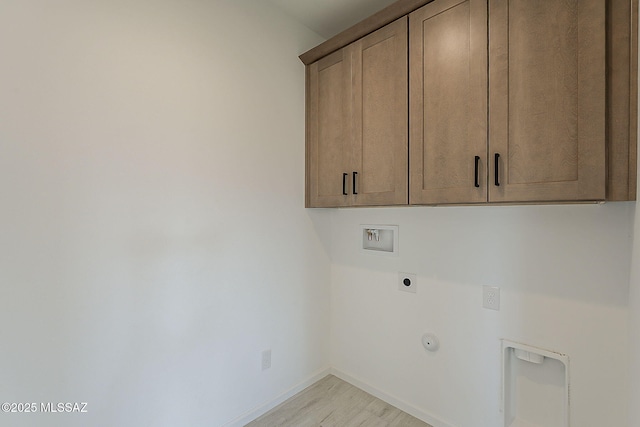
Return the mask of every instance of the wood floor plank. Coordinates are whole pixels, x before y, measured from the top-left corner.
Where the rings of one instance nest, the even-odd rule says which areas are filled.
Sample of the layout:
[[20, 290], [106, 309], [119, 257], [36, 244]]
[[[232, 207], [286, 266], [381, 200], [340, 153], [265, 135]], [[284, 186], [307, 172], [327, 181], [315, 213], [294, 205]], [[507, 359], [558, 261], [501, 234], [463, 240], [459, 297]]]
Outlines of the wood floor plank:
[[403, 414], [403, 412], [397, 408], [379, 399], [376, 399], [364, 409], [374, 414], [384, 420], [390, 422], [396, 418], [401, 414]]
[[391, 422], [389, 423], [389, 427], [431, 427], [431, 426], [416, 418], [406, 413], [403, 412]]
[[368, 411], [364, 410], [359, 412], [350, 420], [343, 427], [388, 427], [389, 423], [372, 413]]
[[336, 399], [350, 389], [350, 385], [340, 380], [334, 376], [327, 376], [286, 401], [255, 421], [246, 426], [259, 427], [301, 426], [302, 427], [310, 420], [327, 417], [332, 411], [331, 403], [332, 399]]
[[361, 412], [370, 404], [374, 397], [350, 385], [350, 388], [340, 395], [331, 399], [331, 404], [332, 412], [320, 421], [321, 427], [345, 426], [355, 417]]
[[249, 424], [244, 427], [433, 427], [418, 419], [338, 378], [332, 375], [328, 375]]

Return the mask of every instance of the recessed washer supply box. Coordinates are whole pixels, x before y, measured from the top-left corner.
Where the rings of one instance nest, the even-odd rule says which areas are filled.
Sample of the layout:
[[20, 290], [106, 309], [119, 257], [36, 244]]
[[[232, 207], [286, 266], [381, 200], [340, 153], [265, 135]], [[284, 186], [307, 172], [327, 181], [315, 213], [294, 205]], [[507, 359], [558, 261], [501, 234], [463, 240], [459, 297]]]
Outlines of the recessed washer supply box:
[[361, 230], [359, 239], [361, 251], [368, 254], [375, 254], [393, 256], [398, 256], [399, 232], [399, 227], [396, 225], [377, 225], [365, 224], [360, 226]]

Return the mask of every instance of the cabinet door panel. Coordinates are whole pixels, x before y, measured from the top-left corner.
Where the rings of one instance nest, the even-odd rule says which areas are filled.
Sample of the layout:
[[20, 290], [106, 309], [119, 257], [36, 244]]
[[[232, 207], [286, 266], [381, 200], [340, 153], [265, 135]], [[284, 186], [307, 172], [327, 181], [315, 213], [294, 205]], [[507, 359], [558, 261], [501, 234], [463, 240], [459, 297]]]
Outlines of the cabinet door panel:
[[349, 165], [345, 159], [349, 154], [348, 149], [350, 138], [350, 109], [349, 105], [350, 89], [350, 57], [348, 51], [343, 49], [309, 66], [307, 72], [308, 87], [307, 102], [307, 207], [322, 207], [345, 206], [350, 202], [350, 197], [343, 194], [343, 173], [347, 173]]
[[357, 183], [353, 198], [354, 205], [388, 205], [407, 204], [408, 200], [407, 182], [408, 160], [408, 72], [407, 17], [398, 20], [354, 43], [352, 47], [353, 63], [353, 104], [354, 112], [353, 129], [352, 172], [357, 172]]
[[500, 154], [497, 167], [499, 186], [495, 185], [495, 176], [490, 182], [489, 201], [527, 201], [604, 200], [605, 193], [605, 0], [490, 0], [490, 128], [489, 143], [492, 175], [496, 169], [494, 152]]
[[[410, 15], [410, 76], [411, 86], [410, 103], [410, 126], [411, 130], [410, 151], [410, 204], [462, 203], [487, 202], [486, 175], [487, 140], [486, 136], [487, 102], [487, 0], [441, 0], [428, 4]], [[478, 187], [476, 187], [476, 155], [480, 158], [478, 164]]]

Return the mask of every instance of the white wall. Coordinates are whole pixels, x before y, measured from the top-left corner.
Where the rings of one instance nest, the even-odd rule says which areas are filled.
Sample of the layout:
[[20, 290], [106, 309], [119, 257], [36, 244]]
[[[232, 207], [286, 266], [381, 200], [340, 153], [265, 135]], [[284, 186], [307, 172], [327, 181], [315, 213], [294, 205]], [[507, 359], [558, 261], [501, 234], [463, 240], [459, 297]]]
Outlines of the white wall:
[[[640, 196], [638, 201], [636, 205], [635, 214], [633, 246], [631, 271], [629, 304], [630, 308], [630, 338], [631, 356], [630, 377], [631, 381], [630, 422], [629, 427], [635, 427], [640, 421]], [[640, 188], [640, 175], [638, 181]], [[640, 112], [639, 114], [639, 124], [640, 122]]]
[[[621, 203], [593, 206], [368, 209], [327, 211], [303, 209], [304, 73], [296, 55], [322, 40], [260, 1], [149, 0], [145, 1], [9, 0], [0, 3], [0, 330], [0, 402], [88, 402], [89, 414], [0, 414], [0, 424], [20, 426], [136, 425], [221, 425], [238, 420], [329, 366], [328, 348], [336, 370], [396, 398], [443, 425], [478, 427], [499, 425], [499, 338], [504, 337], [568, 353], [571, 358], [573, 426], [626, 425], [627, 405], [633, 420], [640, 419], [640, 326], [640, 216], [635, 208], [635, 250], [630, 254], [634, 204]], [[400, 224], [401, 254], [397, 259], [361, 255], [356, 244], [360, 223]], [[485, 283], [502, 287], [502, 311], [494, 312], [481, 309], [481, 286]], [[398, 270], [418, 273], [417, 295], [395, 291]], [[436, 354], [425, 353], [418, 339], [427, 330], [439, 335], [442, 349]], [[632, 336], [633, 405], [627, 404], [628, 334]], [[273, 349], [273, 368], [260, 372], [260, 350]], [[630, 329], [627, 316], [629, 267], [633, 259]]]
[[[5, 0], [0, 3], [0, 372], [0, 402], [89, 402], [88, 415], [0, 414], [0, 425], [97, 426], [216, 426], [231, 422], [328, 367], [329, 313], [329, 258], [319, 237], [326, 235], [322, 214], [303, 210], [304, 144], [304, 71], [296, 56], [322, 40], [262, 1], [130, 0]], [[274, 352], [271, 370], [260, 371], [260, 351], [268, 347]]]
[[631, 361], [630, 372], [631, 390], [630, 413], [630, 422], [629, 427], [635, 427], [638, 423], [640, 419], [640, 202], [637, 202], [635, 211], [636, 211], [634, 227], [634, 242], [632, 256], [632, 265], [631, 272], [629, 304], [630, 308], [630, 347]]
[[[603, 205], [486, 207], [460, 207], [338, 210], [332, 216], [332, 366], [341, 374], [394, 399], [435, 425], [457, 427], [500, 426], [501, 376], [500, 341], [501, 337], [570, 355], [572, 426], [627, 426], [628, 402], [628, 295], [634, 203], [611, 203]], [[400, 255], [396, 258], [362, 254], [358, 249], [359, 224], [398, 224], [400, 228]], [[482, 309], [482, 285], [500, 286], [502, 307], [499, 312]], [[418, 294], [397, 291], [397, 272], [418, 273]], [[436, 354], [426, 353], [419, 340], [425, 331], [436, 333], [442, 346]]]

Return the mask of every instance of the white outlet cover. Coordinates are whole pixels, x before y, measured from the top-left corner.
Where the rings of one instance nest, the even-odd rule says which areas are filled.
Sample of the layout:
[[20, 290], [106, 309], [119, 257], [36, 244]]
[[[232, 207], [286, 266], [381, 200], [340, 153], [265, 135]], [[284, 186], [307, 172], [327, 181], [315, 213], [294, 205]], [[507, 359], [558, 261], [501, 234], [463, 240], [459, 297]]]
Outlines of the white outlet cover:
[[406, 292], [415, 293], [417, 292], [417, 279], [416, 274], [399, 272], [398, 275], [398, 290]]
[[483, 286], [483, 308], [494, 310], [500, 310], [500, 288], [498, 287], [487, 286]]
[[261, 366], [263, 371], [268, 369], [271, 368], [271, 350], [270, 349], [262, 351], [261, 358]]

